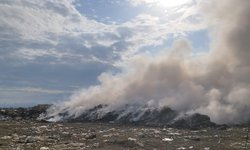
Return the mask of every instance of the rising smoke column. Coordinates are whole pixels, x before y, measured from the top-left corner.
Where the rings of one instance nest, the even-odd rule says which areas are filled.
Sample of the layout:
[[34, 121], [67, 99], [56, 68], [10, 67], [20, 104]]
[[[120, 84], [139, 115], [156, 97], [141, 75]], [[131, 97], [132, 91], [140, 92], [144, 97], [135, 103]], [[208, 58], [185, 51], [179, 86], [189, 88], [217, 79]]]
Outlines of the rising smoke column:
[[213, 1], [205, 8], [208, 13], [206, 17], [211, 25], [212, 31], [211, 30], [212, 49], [207, 55], [191, 57], [192, 48], [188, 41], [184, 40], [179, 40], [174, 43], [172, 48], [167, 52], [156, 58], [152, 58], [144, 56], [136, 56], [132, 58], [124, 72], [116, 75], [105, 73], [99, 76], [100, 85], [90, 87], [74, 94], [71, 99], [48, 110], [48, 115], [57, 118], [59, 114], [67, 111], [69, 116], [76, 117], [80, 115], [86, 110], [100, 104], [107, 104], [106, 112], [116, 110], [128, 104], [133, 105], [139, 105], [158, 108], [166, 106], [184, 113], [192, 113], [197, 112], [210, 116], [212, 121], [219, 123], [239, 123], [249, 120], [250, 110], [250, 9], [250, 0], [221, 0], [219, 1]]

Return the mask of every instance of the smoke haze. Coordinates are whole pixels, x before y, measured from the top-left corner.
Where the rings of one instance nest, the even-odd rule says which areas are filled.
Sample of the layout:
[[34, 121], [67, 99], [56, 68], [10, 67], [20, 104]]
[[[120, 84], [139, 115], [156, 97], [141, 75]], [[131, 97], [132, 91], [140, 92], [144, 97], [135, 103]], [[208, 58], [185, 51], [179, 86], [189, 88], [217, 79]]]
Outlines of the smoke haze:
[[56, 118], [58, 114], [67, 111], [70, 116], [76, 117], [82, 114], [86, 110], [100, 104], [108, 104], [107, 111], [119, 109], [127, 104], [136, 105], [140, 105], [157, 108], [167, 106], [175, 110], [185, 113], [201, 113], [210, 116], [212, 121], [219, 123], [241, 123], [249, 120], [250, 110], [250, 80], [249, 76], [250, 72], [250, 0], [221, 0], [219, 1], [211, 1], [202, 10], [208, 14], [205, 15], [211, 28], [211, 48], [210, 52], [204, 55], [192, 56], [192, 45], [186, 40], [182, 39], [175, 42], [170, 50], [164, 52], [159, 56], [154, 57], [140, 56], [135, 56], [129, 61], [127, 66], [123, 68], [123, 72], [118, 74], [104, 73], [99, 76], [100, 85], [95, 86], [76, 92], [69, 101], [59, 104], [48, 110], [48, 114]]

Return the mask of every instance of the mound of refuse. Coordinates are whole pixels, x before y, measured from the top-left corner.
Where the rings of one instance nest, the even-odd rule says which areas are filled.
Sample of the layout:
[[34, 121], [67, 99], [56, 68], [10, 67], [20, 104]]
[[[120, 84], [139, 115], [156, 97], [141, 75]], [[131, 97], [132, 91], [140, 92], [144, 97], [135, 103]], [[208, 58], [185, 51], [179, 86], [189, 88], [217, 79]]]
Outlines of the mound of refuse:
[[99, 105], [87, 110], [77, 117], [70, 115], [70, 113], [66, 111], [55, 116], [45, 117], [50, 115], [44, 114], [42, 118], [48, 121], [55, 121], [56, 117], [58, 122], [93, 122], [127, 124], [139, 125], [158, 126], [165, 126], [177, 128], [197, 128], [216, 127], [217, 125], [211, 121], [208, 116], [196, 113], [194, 114], [186, 114], [180, 113], [168, 107], [164, 107], [160, 109], [158, 108], [151, 108], [139, 106], [133, 106], [127, 105], [120, 109], [111, 111], [107, 111], [108, 105]]
[[[107, 111], [108, 105], [99, 105], [85, 111], [80, 115], [76, 117], [71, 115], [66, 111], [62, 113], [58, 114], [58, 116], [50, 116], [47, 110], [54, 105], [43, 104], [45, 105], [38, 105], [33, 107], [25, 108], [0, 108], [0, 120], [36, 120], [52, 122], [66, 122], [71, 123], [69, 122], [96, 123], [106, 123], [129, 124], [136, 125], [159, 126], [164, 126], [178, 128], [189, 128], [193, 129], [197, 128], [216, 127], [217, 125], [211, 121], [209, 117], [205, 115], [199, 114], [183, 114], [173, 110], [168, 107], [164, 107], [160, 109], [158, 108], [152, 108], [137, 106], [131, 106], [127, 105], [120, 109], [111, 111]], [[54, 117], [61, 118], [55, 121]]]
[[25, 108], [21, 107], [17, 108], [1, 108], [0, 111], [0, 120], [37, 120], [38, 117], [42, 114], [46, 112], [46, 110], [52, 105], [46, 104], [42, 104], [44, 105], [39, 105], [32, 107]]

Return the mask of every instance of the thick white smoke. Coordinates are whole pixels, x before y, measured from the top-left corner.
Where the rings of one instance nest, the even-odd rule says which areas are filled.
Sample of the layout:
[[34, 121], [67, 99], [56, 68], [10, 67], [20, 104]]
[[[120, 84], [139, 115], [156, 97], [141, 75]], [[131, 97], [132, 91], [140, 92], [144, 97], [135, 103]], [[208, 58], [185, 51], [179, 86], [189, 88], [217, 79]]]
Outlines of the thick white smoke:
[[99, 104], [108, 104], [108, 110], [115, 110], [127, 104], [145, 105], [155, 107], [160, 107], [167, 106], [175, 110], [187, 113], [197, 112], [210, 116], [212, 121], [219, 123], [238, 123], [246, 121], [250, 119], [250, 46], [250, 0], [221, 0], [219, 1], [214, 1], [206, 7], [207, 17], [212, 29], [211, 38], [212, 42], [211, 46], [212, 48], [209, 54], [200, 56], [190, 56], [192, 48], [187, 40], [178, 40], [169, 51], [156, 58], [151, 58], [144, 56], [137, 56], [132, 59], [128, 68], [125, 69], [126, 73], [114, 75], [108, 73], [104, 73], [99, 77], [100, 85], [91, 87], [78, 92], [72, 96], [70, 101], [65, 102], [48, 111], [51, 116], [56, 116], [66, 110], [73, 116], [79, 116], [82, 112]]

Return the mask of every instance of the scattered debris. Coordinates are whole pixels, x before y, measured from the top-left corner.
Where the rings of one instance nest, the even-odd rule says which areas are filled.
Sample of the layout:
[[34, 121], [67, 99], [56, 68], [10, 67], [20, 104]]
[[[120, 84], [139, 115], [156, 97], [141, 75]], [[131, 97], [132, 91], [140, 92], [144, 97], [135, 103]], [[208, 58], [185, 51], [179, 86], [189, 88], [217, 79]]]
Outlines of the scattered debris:
[[131, 141], [136, 141], [136, 139], [134, 138], [129, 137], [128, 140]]
[[166, 128], [157, 127], [139, 126], [110, 124], [108, 123], [48, 123], [24, 120], [16, 121], [12, 120], [10, 121], [0, 121], [0, 149], [17, 149], [15, 150], [30, 149], [50, 150], [59, 149], [82, 149], [91, 150], [100, 149], [104, 150], [115, 149], [161, 149], [166, 147], [166, 149], [188, 150], [195, 149], [207, 150], [214, 149], [244, 149], [245, 145], [245, 137], [241, 136], [247, 132], [241, 128], [229, 128], [226, 130], [219, 130], [215, 128], [206, 128], [201, 130], [179, 129], [164, 127]]
[[4, 136], [0, 138], [4, 140], [11, 139], [13, 138], [11, 136]]
[[25, 140], [26, 143], [32, 143], [40, 141], [44, 141], [44, 139], [42, 137], [38, 136], [28, 136]]
[[201, 141], [201, 139], [199, 137], [195, 136], [187, 136], [186, 139], [194, 141]]
[[50, 148], [48, 147], [41, 147], [40, 150], [50, 150]]
[[0, 111], [0, 121], [15, 120], [25, 120], [23, 119], [30, 120], [37, 120], [38, 117], [42, 114], [46, 112], [46, 110], [52, 105], [46, 104], [42, 104], [44, 105], [38, 105], [33, 107], [27, 108], [2, 108]]
[[186, 148], [184, 147], [181, 147], [177, 148], [177, 150], [186, 150]]
[[91, 134], [93, 133], [86, 135], [85, 138], [88, 139], [95, 139], [96, 138], [96, 134]]
[[165, 142], [170, 142], [174, 140], [171, 138], [165, 138], [161, 140]]

